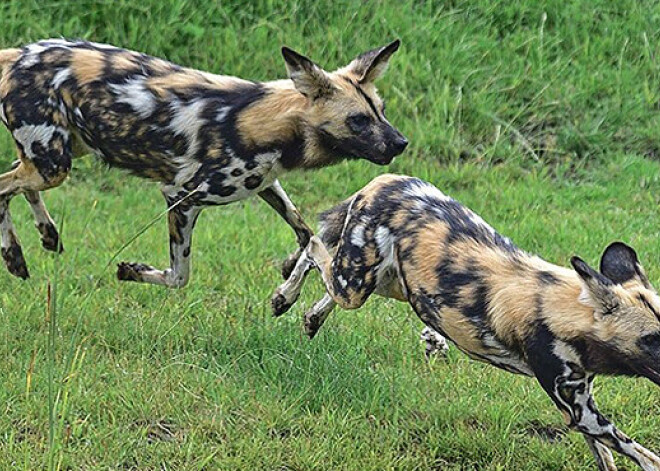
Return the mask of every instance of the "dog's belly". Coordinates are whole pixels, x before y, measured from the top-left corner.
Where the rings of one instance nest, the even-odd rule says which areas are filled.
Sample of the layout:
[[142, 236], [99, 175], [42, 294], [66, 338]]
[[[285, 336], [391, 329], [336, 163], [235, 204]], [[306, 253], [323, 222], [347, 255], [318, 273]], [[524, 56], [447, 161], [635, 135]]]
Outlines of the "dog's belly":
[[225, 166], [216, 167], [204, 162], [191, 161], [182, 162], [175, 177], [175, 184], [163, 186], [164, 193], [169, 194], [186, 195], [194, 204], [203, 205], [224, 205], [248, 198], [271, 186], [283, 169], [279, 159], [282, 154], [278, 151], [272, 151], [255, 156], [255, 160], [248, 162], [237, 157], [232, 158]]

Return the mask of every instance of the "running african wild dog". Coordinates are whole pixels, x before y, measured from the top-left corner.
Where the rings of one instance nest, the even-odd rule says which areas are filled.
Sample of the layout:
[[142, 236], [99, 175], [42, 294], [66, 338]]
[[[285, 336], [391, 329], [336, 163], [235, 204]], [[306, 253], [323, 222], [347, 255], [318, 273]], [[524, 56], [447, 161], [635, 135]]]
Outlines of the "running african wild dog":
[[601, 470], [617, 470], [610, 449], [623, 453], [645, 470], [660, 470], [660, 458], [618, 430], [597, 408], [591, 394], [595, 374], [644, 376], [660, 386], [660, 299], [649, 282], [634, 250], [619, 241], [606, 247], [597, 272], [577, 256], [571, 259], [572, 269], [557, 266], [525, 252], [487, 225], [481, 218], [428, 183], [406, 176], [384, 175], [377, 178], [345, 202], [322, 214], [319, 235], [312, 237], [289, 278], [272, 296], [276, 316], [285, 312], [296, 300], [307, 272], [313, 267], [319, 269], [328, 294], [305, 315], [307, 333], [313, 337], [336, 304], [345, 309], [358, 309], [373, 292], [409, 303], [435, 337], [447, 336], [463, 353], [508, 371], [535, 377], [563, 414], [570, 427], [582, 432]]
[[56, 39], [0, 51], [0, 117], [16, 141], [19, 159], [12, 170], [0, 176], [0, 226], [2, 255], [9, 272], [25, 279], [29, 273], [9, 213], [10, 198], [23, 192], [31, 207], [45, 249], [62, 251], [59, 235], [38, 192], [61, 185], [71, 169], [72, 158], [91, 152], [108, 164], [159, 183], [169, 209], [170, 267], [162, 271], [141, 263], [120, 263], [117, 272], [118, 279], [181, 287], [189, 280], [191, 236], [199, 212], [209, 205], [224, 205], [257, 194], [278, 212], [295, 231], [300, 248], [283, 264], [285, 278], [313, 234], [276, 179], [281, 173], [294, 169], [313, 169], [333, 164], [341, 160], [363, 158], [383, 166], [404, 151], [408, 141], [385, 118], [383, 101], [379, 97], [373, 82], [384, 73], [390, 58], [400, 45], [398, 39], [386, 46], [366, 52], [341, 69], [328, 73], [310, 60], [286, 47], [281, 49], [290, 79], [260, 83], [184, 68], [161, 59], [107, 45]]

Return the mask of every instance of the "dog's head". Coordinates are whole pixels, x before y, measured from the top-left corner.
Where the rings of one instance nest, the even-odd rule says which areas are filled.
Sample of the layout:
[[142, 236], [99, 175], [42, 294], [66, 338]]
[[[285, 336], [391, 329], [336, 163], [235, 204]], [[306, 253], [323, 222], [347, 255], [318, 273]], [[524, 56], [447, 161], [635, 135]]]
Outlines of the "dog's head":
[[305, 113], [304, 119], [310, 132], [314, 133], [316, 140], [324, 150], [339, 157], [363, 158], [375, 163], [383, 165], [390, 163], [392, 159], [403, 152], [408, 143], [405, 137], [386, 120], [384, 101], [379, 97], [374, 83], [385, 71], [392, 55], [399, 47], [400, 41], [396, 40], [388, 45], [363, 53], [346, 66], [330, 73], [325, 71], [309, 59], [284, 46], [282, 51], [289, 75], [297, 90], [308, 98], [309, 106]]
[[596, 271], [578, 257], [572, 257], [571, 262], [583, 285], [580, 301], [594, 309], [595, 322], [592, 334], [592, 354], [604, 356], [599, 361], [607, 370], [607, 364], [611, 365], [613, 373], [645, 376], [660, 386], [660, 298], [651, 285], [634, 250], [624, 243], [616, 242], [608, 246], [601, 257], [600, 271]]

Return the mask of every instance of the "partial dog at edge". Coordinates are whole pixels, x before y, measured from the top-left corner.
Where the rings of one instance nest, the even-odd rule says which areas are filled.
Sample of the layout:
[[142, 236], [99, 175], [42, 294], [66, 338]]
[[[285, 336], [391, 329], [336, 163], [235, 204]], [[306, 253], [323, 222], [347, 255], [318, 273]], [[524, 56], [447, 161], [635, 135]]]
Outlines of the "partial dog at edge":
[[336, 304], [345, 309], [358, 309], [373, 292], [410, 303], [436, 341], [444, 335], [470, 356], [508, 371], [535, 377], [562, 413], [568, 425], [583, 434], [600, 470], [617, 470], [610, 449], [624, 454], [645, 470], [660, 471], [660, 458], [617, 429], [597, 408], [591, 393], [595, 374], [644, 376], [660, 386], [660, 299], [650, 283], [633, 249], [618, 241], [606, 247], [597, 272], [577, 256], [571, 259], [572, 269], [557, 266], [525, 252], [487, 225], [481, 218], [428, 183], [407, 176], [385, 175], [378, 177], [351, 198], [321, 215], [320, 235], [312, 237], [289, 278], [272, 296], [275, 315], [283, 314], [298, 298], [306, 273], [313, 267], [319, 268], [328, 294], [305, 315], [306, 331], [313, 337]]
[[316, 168], [333, 164], [345, 158], [363, 158], [384, 166], [405, 149], [408, 140], [385, 119], [384, 104], [372, 83], [383, 74], [400, 41], [362, 54], [345, 67], [330, 73], [289, 48], [282, 49], [290, 79], [261, 83], [189, 69], [147, 55], [102, 44], [54, 39], [0, 52], [0, 117], [16, 141], [19, 159], [12, 170], [0, 176], [0, 217], [1, 253], [9, 272], [24, 279], [29, 273], [9, 211], [11, 197], [23, 193], [30, 204], [45, 249], [62, 251], [58, 232], [38, 192], [61, 185], [70, 171], [73, 158], [92, 152], [113, 167], [123, 168], [138, 176], [159, 182], [169, 209], [170, 267], [162, 271], [141, 263], [120, 263], [117, 274], [119, 279], [180, 287], [188, 283], [190, 271], [190, 250], [193, 227], [201, 210], [208, 206], [227, 204], [257, 194], [278, 212], [295, 231], [300, 249], [286, 260], [282, 271], [286, 278], [312, 233], [276, 178], [287, 170]]

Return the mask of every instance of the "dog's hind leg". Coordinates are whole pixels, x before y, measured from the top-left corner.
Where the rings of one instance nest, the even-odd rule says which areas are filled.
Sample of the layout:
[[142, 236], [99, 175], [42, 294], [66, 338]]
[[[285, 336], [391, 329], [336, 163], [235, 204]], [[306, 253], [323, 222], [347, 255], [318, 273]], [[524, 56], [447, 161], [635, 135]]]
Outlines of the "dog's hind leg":
[[295, 252], [289, 255], [282, 265], [282, 275], [285, 280], [289, 278], [298, 260], [313, 234], [313, 232], [304, 221], [300, 213], [276, 179], [272, 185], [259, 193], [259, 196], [278, 212], [283, 219], [290, 225], [296, 234], [299, 247]]
[[287, 280], [276, 290], [271, 299], [273, 312], [273, 316], [277, 317], [287, 312], [290, 308], [297, 300], [299, 296], [307, 273], [315, 266], [306, 249], [298, 259]]
[[378, 265], [382, 260], [376, 249], [367, 244], [361, 247], [355, 246], [351, 240], [342, 239], [339, 244], [336, 256], [332, 257], [318, 236], [313, 236], [294, 268], [291, 278], [277, 289], [272, 298], [274, 314], [278, 315], [286, 311], [296, 300], [299, 294], [304, 275], [312, 264], [319, 269], [327, 292], [334, 303], [345, 309], [358, 309], [376, 289]]
[[35, 225], [41, 236], [42, 247], [47, 250], [61, 253], [63, 249], [57, 229], [38, 191], [26, 191], [24, 195], [30, 206], [35, 220]]
[[7, 197], [0, 197], [0, 241], [2, 257], [9, 272], [13, 275], [23, 279], [29, 278], [29, 273], [27, 267], [17, 235], [12, 222], [9, 210], [9, 203], [10, 199]]
[[168, 218], [170, 245], [170, 267], [164, 270], [160, 270], [146, 264], [138, 263], [123, 262], [118, 265], [117, 278], [122, 281], [132, 281], [163, 285], [172, 288], [181, 288], [187, 284], [190, 276], [191, 248], [193, 230], [197, 219], [203, 207], [189, 204], [184, 201], [177, 204], [178, 200], [165, 194], [166, 199], [169, 207]]
[[[3, 259], [10, 273], [24, 279], [29, 277], [28, 271], [18, 237], [12, 223], [9, 206], [12, 197], [20, 193], [29, 193], [31, 197], [39, 191], [60, 185], [66, 178], [71, 168], [71, 146], [68, 130], [60, 126], [47, 124], [37, 125], [23, 125], [12, 130], [12, 134], [17, 144], [20, 162], [7, 173], [0, 175], [0, 234]], [[39, 217], [45, 222], [45, 206], [36, 201]], [[52, 220], [48, 218], [52, 225]]]
[[320, 300], [316, 302], [308, 312], [304, 316], [304, 326], [305, 332], [310, 339], [313, 339], [316, 334], [337, 304], [336, 303], [329, 294], [325, 294]]

